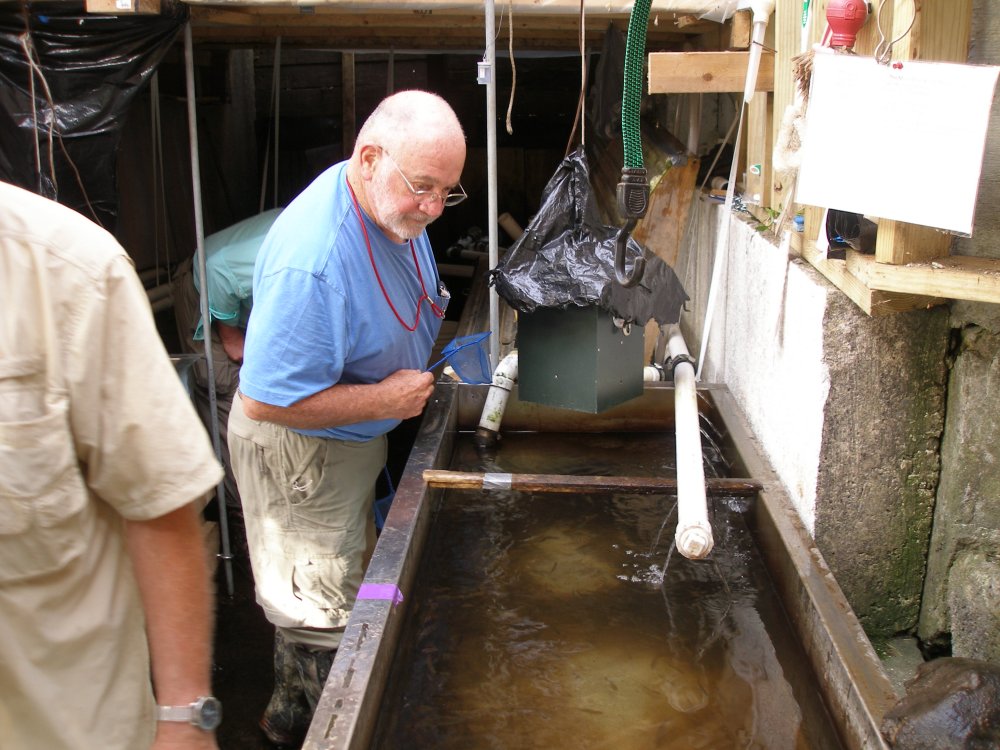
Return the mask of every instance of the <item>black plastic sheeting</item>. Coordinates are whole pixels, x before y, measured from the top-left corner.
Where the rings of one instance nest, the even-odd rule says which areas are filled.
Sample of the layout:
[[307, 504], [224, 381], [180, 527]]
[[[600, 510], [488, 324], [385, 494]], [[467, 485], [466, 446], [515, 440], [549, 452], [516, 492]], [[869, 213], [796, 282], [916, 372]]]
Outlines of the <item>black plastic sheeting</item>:
[[83, 2], [0, 2], [0, 144], [0, 179], [61, 202], [114, 231], [118, 207], [115, 157], [127, 109], [142, 86], [147, 82], [189, 16], [186, 5], [164, 0], [160, 15], [88, 15]]
[[592, 199], [587, 161], [582, 148], [575, 153], [564, 159], [544, 189], [541, 208], [531, 220], [521, 238], [510, 247], [504, 258], [491, 273], [491, 281], [500, 297], [520, 312], [530, 313], [539, 308], [565, 309], [574, 306], [596, 306], [627, 322], [643, 325], [653, 318], [661, 325], [678, 322], [682, 307], [688, 298], [673, 269], [630, 237], [627, 246], [626, 269], [631, 270], [635, 258], [642, 252], [647, 265], [641, 281], [635, 287], [625, 288], [615, 280], [614, 263], [618, 228], [601, 225]]

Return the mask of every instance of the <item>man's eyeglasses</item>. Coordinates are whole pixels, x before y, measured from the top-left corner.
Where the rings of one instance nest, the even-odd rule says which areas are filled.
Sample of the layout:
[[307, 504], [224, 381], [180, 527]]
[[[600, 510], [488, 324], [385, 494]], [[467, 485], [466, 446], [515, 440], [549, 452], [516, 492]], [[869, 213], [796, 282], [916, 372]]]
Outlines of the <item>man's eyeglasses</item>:
[[465, 200], [468, 196], [461, 184], [456, 185], [451, 192], [442, 192], [426, 189], [419, 190], [414, 187], [388, 152], [383, 147], [382, 152], [386, 157], [400, 176], [418, 204], [428, 202], [432, 204], [440, 200], [444, 206], [454, 206]]

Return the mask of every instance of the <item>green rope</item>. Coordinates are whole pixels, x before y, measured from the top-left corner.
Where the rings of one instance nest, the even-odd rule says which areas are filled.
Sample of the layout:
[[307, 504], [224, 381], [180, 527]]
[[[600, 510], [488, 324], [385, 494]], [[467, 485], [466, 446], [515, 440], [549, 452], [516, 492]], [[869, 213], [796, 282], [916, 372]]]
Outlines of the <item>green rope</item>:
[[624, 147], [624, 168], [644, 168], [641, 145], [640, 124], [640, 109], [642, 93], [646, 35], [649, 15], [652, 0], [636, 0], [629, 18], [625, 57], [623, 100], [622, 105], [622, 128]]

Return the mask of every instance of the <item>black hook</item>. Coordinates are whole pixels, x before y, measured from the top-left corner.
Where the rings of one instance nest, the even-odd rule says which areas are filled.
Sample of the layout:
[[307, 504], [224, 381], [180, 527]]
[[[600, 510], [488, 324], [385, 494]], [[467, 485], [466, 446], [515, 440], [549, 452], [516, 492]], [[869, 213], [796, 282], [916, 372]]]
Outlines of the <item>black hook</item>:
[[615, 273], [618, 283], [626, 288], [630, 288], [638, 284], [644, 274], [645, 260], [641, 254], [635, 259], [631, 272], [627, 272], [625, 267], [627, 242], [639, 219], [629, 219], [619, 231], [616, 242], [615, 259]]

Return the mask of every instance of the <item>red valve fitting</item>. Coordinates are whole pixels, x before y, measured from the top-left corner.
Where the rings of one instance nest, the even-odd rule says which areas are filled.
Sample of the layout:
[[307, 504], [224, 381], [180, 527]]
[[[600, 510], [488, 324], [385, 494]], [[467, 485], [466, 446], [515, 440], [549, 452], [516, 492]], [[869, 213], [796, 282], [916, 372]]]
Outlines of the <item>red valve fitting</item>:
[[826, 11], [827, 21], [833, 34], [830, 47], [845, 47], [850, 48], [854, 46], [857, 34], [866, 21], [869, 11], [868, 2], [861, 0], [829, 0]]

